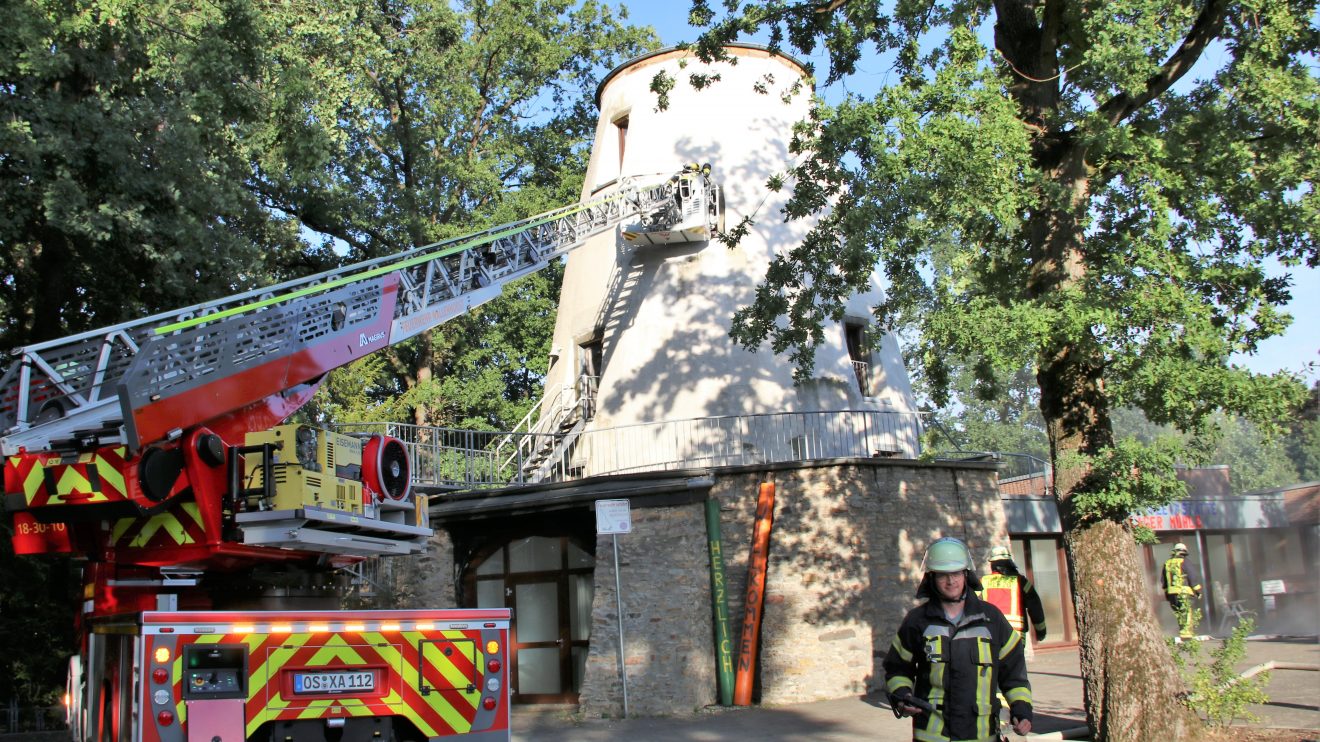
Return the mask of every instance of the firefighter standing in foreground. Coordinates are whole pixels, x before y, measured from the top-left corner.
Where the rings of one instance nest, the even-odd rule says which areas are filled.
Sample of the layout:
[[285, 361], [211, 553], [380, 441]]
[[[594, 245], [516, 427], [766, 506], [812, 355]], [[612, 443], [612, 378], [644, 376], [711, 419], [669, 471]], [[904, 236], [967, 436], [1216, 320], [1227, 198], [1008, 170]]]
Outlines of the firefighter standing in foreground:
[[977, 592], [979, 597], [1000, 609], [1011, 626], [1025, 637], [1026, 633], [1026, 617], [1030, 618], [1036, 642], [1041, 642], [1045, 639], [1047, 631], [1044, 611], [1041, 599], [1030, 580], [1018, 572], [1009, 547], [997, 546], [991, 550], [988, 559], [992, 573], [981, 578], [983, 589]]
[[977, 598], [973, 591], [980, 587], [967, 546], [956, 538], [942, 538], [932, 543], [925, 554], [923, 580], [916, 596], [927, 600], [907, 614], [900, 626], [883, 663], [890, 703], [897, 716], [913, 716], [913, 739], [923, 742], [997, 742], [999, 734], [1000, 691], [1009, 704], [1013, 730], [1023, 736], [1031, 731], [1032, 701], [1021, 635], [1013, 629], [998, 608]]
[[1197, 581], [1195, 572], [1185, 564], [1188, 553], [1188, 547], [1182, 543], [1176, 543], [1173, 548], [1171, 557], [1165, 561], [1162, 572], [1162, 585], [1167, 600], [1177, 620], [1179, 628], [1179, 639], [1193, 639], [1196, 635], [1194, 608], [1191, 597], [1201, 595], [1202, 587]]

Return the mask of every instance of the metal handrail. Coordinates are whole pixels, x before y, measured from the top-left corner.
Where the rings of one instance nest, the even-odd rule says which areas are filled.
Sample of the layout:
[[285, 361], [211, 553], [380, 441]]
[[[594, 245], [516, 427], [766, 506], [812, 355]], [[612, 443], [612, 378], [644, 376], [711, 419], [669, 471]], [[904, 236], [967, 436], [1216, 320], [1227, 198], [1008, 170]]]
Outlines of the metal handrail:
[[573, 465], [589, 475], [609, 474], [703, 466], [722, 466], [816, 460], [847, 457], [916, 457], [919, 453], [921, 422], [920, 413], [865, 410], [838, 410], [707, 417], [637, 424], [585, 431], [580, 437]]
[[[1000, 484], [1027, 479], [1032, 481], [1031, 495], [1049, 495], [1053, 490], [1052, 467], [1049, 461], [1029, 453], [994, 451], [970, 451], [960, 450], [954, 453], [934, 457], [938, 459], [964, 459], [970, 457], [989, 457], [1001, 462], [1004, 458], [1018, 460], [1025, 463], [1024, 469], [1026, 473], [1012, 475], [1007, 477], [1000, 476]], [[1036, 493], [1034, 480], [1043, 479], [1044, 487], [1044, 492]]]
[[580, 433], [573, 445], [560, 446], [563, 433], [523, 433], [470, 431], [390, 423], [362, 423], [340, 426], [344, 431], [389, 434], [402, 440], [414, 461], [414, 483], [463, 488], [495, 487], [531, 483], [526, 470], [533, 459], [519, 454], [510, 460], [505, 454], [496, 455], [506, 437], [513, 436], [517, 451], [562, 449], [560, 458], [547, 466], [549, 481], [591, 476], [685, 468], [790, 462], [853, 457], [918, 457], [923, 420], [920, 413], [865, 410], [840, 410], [706, 417], [588, 429]]
[[542, 397], [506, 437], [501, 439], [495, 450], [497, 457], [507, 445], [511, 450], [502, 461], [502, 466], [508, 466], [516, 462], [530, 462], [536, 458], [537, 443], [543, 443], [543, 436], [560, 436], [562, 420], [590, 419], [599, 377], [584, 375], [579, 376], [576, 385], [561, 385], [553, 398]]

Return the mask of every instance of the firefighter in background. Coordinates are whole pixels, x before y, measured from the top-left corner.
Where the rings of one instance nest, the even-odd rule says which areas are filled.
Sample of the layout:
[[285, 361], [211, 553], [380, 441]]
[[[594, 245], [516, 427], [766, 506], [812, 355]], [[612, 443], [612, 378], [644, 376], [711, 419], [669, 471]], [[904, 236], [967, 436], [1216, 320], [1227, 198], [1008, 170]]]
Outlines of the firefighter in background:
[[916, 595], [926, 601], [907, 613], [899, 628], [883, 662], [890, 704], [896, 716], [913, 716], [913, 739], [925, 742], [971, 741], [994, 742], [1001, 739], [999, 732], [1001, 703], [996, 691], [1003, 695], [1009, 705], [1013, 730], [1025, 736], [1032, 727], [1032, 698], [1023, 649], [1022, 635], [1011, 627], [998, 608], [977, 598], [974, 591], [980, 587], [968, 547], [956, 538], [941, 538], [930, 545], [923, 560], [923, 579]]
[[980, 579], [983, 587], [977, 596], [999, 608], [1014, 629], [1026, 636], [1026, 617], [1030, 617], [1036, 642], [1042, 642], [1047, 634], [1045, 616], [1041, 599], [1030, 580], [1018, 572], [1009, 547], [997, 546], [991, 550], [988, 559], [992, 572]]
[[1171, 556], [1164, 564], [1162, 574], [1162, 585], [1167, 600], [1178, 622], [1180, 640], [1195, 638], [1195, 609], [1191, 598], [1201, 595], [1202, 590], [1195, 573], [1186, 563], [1186, 558], [1189, 552], [1187, 546], [1181, 542], [1174, 545]]

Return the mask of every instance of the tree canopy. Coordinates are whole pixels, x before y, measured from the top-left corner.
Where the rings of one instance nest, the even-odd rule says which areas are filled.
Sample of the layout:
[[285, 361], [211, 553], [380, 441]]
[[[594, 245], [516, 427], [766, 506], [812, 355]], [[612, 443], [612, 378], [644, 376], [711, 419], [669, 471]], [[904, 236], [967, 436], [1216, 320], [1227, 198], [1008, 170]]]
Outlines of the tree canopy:
[[[1162, 439], [1171, 439], [1178, 453], [1177, 464], [1188, 467], [1227, 465], [1234, 494], [1320, 480], [1320, 439], [1316, 413], [1320, 405], [1320, 384], [1312, 388], [1308, 401], [1296, 415], [1264, 427], [1240, 416], [1219, 412], [1210, 417], [1201, 435], [1193, 436], [1168, 425], [1153, 424], [1135, 407], [1116, 408], [1111, 418], [1116, 438], [1134, 438], [1142, 444], [1154, 445]], [[973, 369], [953, 364], [949, 376], [949, 406], [930, 409], [924, 447], [927, 455], [941, 456], [953, 453], [990, 452], [1001, 454], [1000, 477], [1010, 477], [1041, 471], [1049, 456], [1049, 443], [1039, 408], [1039, 389], [1029, 368], [988, 380], [978, 379]], [[929, 398], [924, 377], [919, 374], [913, 379], [918, 398]]]
[[0, 344], [10, 347], [57, 337], [232, 293], [265, 282], [300, 250], [295, 223], [265, 209], [248, 186], [252, 167], [241, 140], [245, 128], [265, 115], [260, 85], [263, 23], [255, 5], [245, 2], [196, 3], [193, 8], [162, 2], [77, 4], [34, 1], [11, 3], [0, 36], [0, 119], [0, 303]]
[[[375, 258], [572, 203], [577, 199], [595, 121], [593, 98], [598, 79], [614, 65], [657, 44], [649, 31], [627, 27], [600, 3], [563, 0], [473, 0], [465, 3], [345, 2], [338, 13], [323, 14], [315, 2], [276, 46], [275, 57], [283, 59], [278, 110], [295, 112], [263, 130], [254, 187], [273, 211], [296, 215], [303, 226], [356, 259]], [[543, 374], [552, 323], [535, 322], [557, 298], [557, 278], [532, 277], [510, 291], [510, 297], [419, 338], [389, 349], [383, 362], [371, 359], [372, 378], [336, 396], [334, 383], [323, 392], [321, 410], [348, 409], [364, 389], [380, 403], [373, 409], [429, 425], [512, 426], [540, 392], [523, 369]], [[545, 337], [525, 335], [532, 326]]]
[[1320, 83], [1315, 72], [1320, 41], [1315, 0], [1137, 0], [1099, 5], [1070, 0], [761, 2], [712, 4], [693, 0], [690, 21], [704, 30], [694, 46], [703, 59], [725, 59], [722, 44], [759, 30], [775, 48], [828, 55], [827, 82], [870, 74], [879, 77], [877, 93], [817, 106], [797, 130], [790, 148], [802, 158], [784, 180], [792, 186], [785, 216], [817, 219], [807, 239], [773, 262], [751, 305], [739, 313], [733, 336], [747, 348], [767, 344], [808, 368], [824, 322], [841, 320], [844, 297], [863, 289], [877, 266], [888, 279], [888, 295], [875, 310], [880, 326], [918, 338], [916, 358], [937, 395], [947, 387], [950, 363], [963, 363], [985, 375], [1034, 369], [1074, 582], [1088, 715], [1101, 739], [1187, 739], [1196, 720], [1176, 710], [1173, 668], [1150, 614], [1130, 609], [1147, 601], [1126, 514], [1177, 494], [1170, 477], [1177, 451], [1114, 438], [1112, 410], [1132, 405], [1153, 421], [1199, 432], [1220, 408], [1271, 425], [1301, 401], [1304, 390], [1292, 374], [1256, 375], [1230, 361], [1286, 328], [1289, 278], [1268, 276], [1262, 261], [1269, 256], [1287, 267], [1319, 265], [1320, 194], [1315, 192], [1320, 138]]

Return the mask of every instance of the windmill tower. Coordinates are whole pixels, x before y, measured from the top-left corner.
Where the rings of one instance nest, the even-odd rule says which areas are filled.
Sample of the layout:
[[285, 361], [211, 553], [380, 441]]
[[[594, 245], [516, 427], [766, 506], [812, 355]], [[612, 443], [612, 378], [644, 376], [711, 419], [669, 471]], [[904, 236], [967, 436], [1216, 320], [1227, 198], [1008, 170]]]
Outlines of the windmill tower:
[[[793, 124], [807, 116], [810, 88], [784, 102], [781, 94], [806, 76], [794, 59], [753, 45], [730, 45], [736, 63], [702, 64], [690, 50], [663, 49], [632, 60], [611, 71], [598, 88], [599, 119], [582, 198], [606, 194], [626, 179], [661, 180], [689, 163], [709, 163], [722, 186], [728, 226], [752, 215], [756, 224], [733, 250], [714, 240], [671, 244], [639, 244], [624, 238], [622, 230], [597, 236], [568, 257], [555, 332], [542, 421], [553, 421], [553, 432], [566, 433], [560, 459], [583, 475], [639, 470], [883, 453], [913, 458], [918, 452], [918, 423], [908, 377], [894, 339], [875, 331], [870, 308], [881, 294], [879, 286], [848, 301], [845, 322], [828, 326], [811, 379], [795, 386], [791, 364], [765, 347], [754, 353], [738, 348], [729, 337], [733, 312], [750, 303], [773, 255], [799, 243], [812, 226], [807, 220], [785, 222], [781, 210], [788, 193], [768, 190], [765, 183], [793, 165], [788, 148]], [[661, 70], [676, 82], [663, 112], [649, 86]], [[714, 87], [699, 92], [687, 83], [692, 72], [720, 76]], [[883, 438], [873, 437], [877, 425], [887, 428]]]

